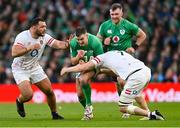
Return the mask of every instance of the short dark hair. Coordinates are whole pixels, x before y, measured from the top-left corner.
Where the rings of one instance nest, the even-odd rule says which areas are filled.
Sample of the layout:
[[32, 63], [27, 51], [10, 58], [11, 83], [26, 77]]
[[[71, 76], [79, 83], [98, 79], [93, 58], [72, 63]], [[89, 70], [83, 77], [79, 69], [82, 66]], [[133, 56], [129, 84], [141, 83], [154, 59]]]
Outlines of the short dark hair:
[[118, 8], [121, 9], [123, 9], [122, 4], [118, 3], [114, 3], [112, 4], [110, 9], [114, 11], [115, 10]]
[[81, 35], [87, 33], [87, 31], [85, 27], [84, 26], [80, 26], [76, 28], [75, 33], [76, 36], [80, 36]]
[[42, 18], [38, 17], [33, 19], [32, 20], [30, 24], [30, 27], [37, 25], [39, 22], [40, 21], [44, 22], [46, 21]]

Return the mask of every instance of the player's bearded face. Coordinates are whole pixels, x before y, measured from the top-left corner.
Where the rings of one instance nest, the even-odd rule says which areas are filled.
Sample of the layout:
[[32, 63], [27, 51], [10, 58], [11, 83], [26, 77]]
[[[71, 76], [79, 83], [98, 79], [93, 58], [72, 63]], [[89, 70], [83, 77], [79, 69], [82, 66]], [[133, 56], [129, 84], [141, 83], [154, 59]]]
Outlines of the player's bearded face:
[[80, 46], [85, 46], [88, 42], [88, 35], [87, 34], [83, 34], [79, 36], [78, 35], [77, 40]]
[[110, 10], [110, 14], [112, 22], [116, 24], [119, 23], [120, 19], [121, 20], [123, 14], [122, 9], [117, 8], [116, 10]]
[[44, 36], [46, 31], [46, 23], [44, 22], [39, 22], [39, 23], [36, 30], [36, 34], [39, 36]]

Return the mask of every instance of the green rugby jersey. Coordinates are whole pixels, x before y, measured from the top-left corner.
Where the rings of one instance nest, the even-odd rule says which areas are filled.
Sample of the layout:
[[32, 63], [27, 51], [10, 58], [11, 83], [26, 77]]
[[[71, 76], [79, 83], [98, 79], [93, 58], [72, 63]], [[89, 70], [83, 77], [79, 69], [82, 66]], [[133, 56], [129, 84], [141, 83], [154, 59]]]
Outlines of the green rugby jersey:
[[86, 52], [83, 59], [86, 63], [87, 62], [94, 57], [103, 53], [103, 49], [102, 44], [100, 40], [100, 39], [93, 35], [89, 33], [88, 34], [88, 45], [82, 46], [79, 45], [75, 36], [70, 42], [70, 53], [72, 57], [74, 57], [78, 54], [78, 50], [84, 50]]
[[125, 19], [121, 19], [121, 21], [117, 24], [115, 24], [110, 20], [103, 22], [100, 27], [99, 30], [98, 34], [102, 36], [104, 39], [108, 37], [111, 37], [111, 41], [110, 45], [106, 46], [107, 50], [107, 51], [116, 50], [124, 50], [124, 52], [127, 48], [131, 47], [132, 43], [131, 42], [133, 35], [137, 35], [138, 31], [139, 31], [139, 27], [136, 25], [132, 23]]

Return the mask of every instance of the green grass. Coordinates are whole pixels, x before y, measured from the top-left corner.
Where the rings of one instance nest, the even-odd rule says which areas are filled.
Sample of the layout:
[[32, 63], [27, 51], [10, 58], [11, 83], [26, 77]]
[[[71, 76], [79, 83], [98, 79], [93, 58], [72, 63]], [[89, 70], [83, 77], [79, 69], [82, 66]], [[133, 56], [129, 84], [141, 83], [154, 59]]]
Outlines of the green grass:
[[21, 118], [17, 113], [15, 104], [0, 104], [0, 127], [175, 127], [180, 126], [180, 112], [179, 107], [180, 109], [180, 103], [149, 103], [149, 106], [151, 110], [158, 109], [160, 110], [162, 114], [166, 117], [166, 121], [140, 121], [139, 118], [141, 117], [132, 116], [128, 119], [121, 119], [121, 115], [118, 109], [118, 105], [115, 103], [94, 103], [94, 114], [95, 116], [93, 120], [89, 121], [81, 121], [80, 119], [82, 118], [83, 114], [83, 110], [79, 103], [75, 103], [67, 104], [62, 103], [62, 104], [58, 104], [58, 108], [61, 105], [61, 109], [57, 110], [65, 117], [65, 120], [51, 120], [51, 116], [48, 108], [46, 104], [25, 104], [25, 108], [27, 114], [25, 118]]

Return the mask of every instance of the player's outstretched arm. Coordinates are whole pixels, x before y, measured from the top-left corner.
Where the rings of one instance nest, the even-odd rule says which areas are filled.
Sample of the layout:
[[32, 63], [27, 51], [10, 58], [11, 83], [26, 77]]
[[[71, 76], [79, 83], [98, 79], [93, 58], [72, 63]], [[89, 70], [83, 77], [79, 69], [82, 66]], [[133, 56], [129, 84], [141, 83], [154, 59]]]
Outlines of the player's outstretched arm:
[[60, 49], [65, 49], [69, 48], [70, 44], [70, 42], [74, 36], [74, 35], [71, 34], [69, 38], [65, 41], [55, 40], [52, 46], [53, 48]]
[[69, 48], [69, 43], [70, 42], [66, 41], [55, 40], [52, 46], [53, 48], [60, 49], [65, 49]]
[[67, 73], [74, 72], [88, 71], [93, 69], [95, 66], [95, 64], [91, 61], [88, 62], [80, 65], [81, 64], [79, 64], [75, 66], [70, 67], [66, 67], [62, 68], [60, 75], [62, 76], [63, 75]]

